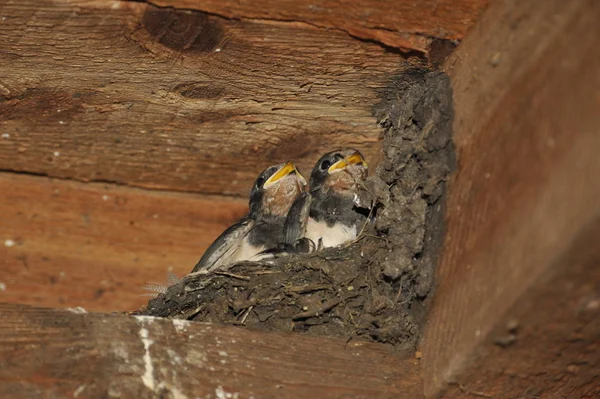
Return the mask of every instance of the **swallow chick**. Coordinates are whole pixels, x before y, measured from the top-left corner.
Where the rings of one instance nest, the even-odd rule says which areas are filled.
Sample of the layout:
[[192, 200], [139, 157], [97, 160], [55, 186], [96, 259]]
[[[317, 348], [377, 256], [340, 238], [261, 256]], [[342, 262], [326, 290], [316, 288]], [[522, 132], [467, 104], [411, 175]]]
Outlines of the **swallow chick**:
[[358, 236], [367, 219], [359, 192], [364, 185], [368, 171], [368, 166], [361, 153], [354, 149], [340, 149], [327, 153], [321, 157], [312, 170], [309, 182], [310, 190], [306, 193], [301, 193], [292, 206], [284, 225], [284, 242], [288, 245], [292, 245], [296, 247], [310, 248], [309, 252], [315, 249], [338, 246], [353, 240]]
[[256, 180], [251, 190], [249, 202], [249, 214], [224, 231], [210, 246], [193, 269], [192, 272], [197, 272], [201, 270], [212, 271], [243, 261], [257, 260], [269, 256], [262, 252], [275, 247], [283, 240], [283, 227], [288, 213], [292, 204], [306, 190], [306, 181], [292, 162], [288, 161], [287, 163], [270, 166], [261, 173]]

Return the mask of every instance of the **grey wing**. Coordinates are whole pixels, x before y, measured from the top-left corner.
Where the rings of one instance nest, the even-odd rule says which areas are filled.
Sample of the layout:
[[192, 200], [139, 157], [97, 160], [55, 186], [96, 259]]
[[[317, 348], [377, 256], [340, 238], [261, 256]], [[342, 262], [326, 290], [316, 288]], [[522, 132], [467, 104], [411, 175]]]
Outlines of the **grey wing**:
[[304, 193], [294, 201], [289, 211], [284, 224], [284, 244], [295, 244], [300, 239], [304, 237], [309, 216], [312, 199], [311, 195], [308, 193]]
[[254, 225], [253, 219], [244, 218], [228, 228], [212, 243], [192, 270], [192, 273], [205, 269], [212, 270], [228, 264], [227, 262], [235, 253], [237, 249]]

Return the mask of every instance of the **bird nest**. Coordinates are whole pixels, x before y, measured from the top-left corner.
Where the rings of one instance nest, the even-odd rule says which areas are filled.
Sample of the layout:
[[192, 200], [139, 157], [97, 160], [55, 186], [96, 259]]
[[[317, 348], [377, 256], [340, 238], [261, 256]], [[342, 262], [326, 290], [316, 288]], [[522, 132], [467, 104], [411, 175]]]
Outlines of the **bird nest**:
[[252, 329], [302, 332], [312, 334], [366, 339], [393, 344], [401, 350], [413, 351], [420, 338], [430, 297], [434, 286], [434, 273], [443, 237], [444, 194], [447, 180], [456, 163], [452, 141], [452, 98], [448, 77], [442, 73], [414, 69], [396, 76], [381, 94], [382, 101], [374, 107], [373, 111], [385, 132], [382, 158], [375, 175], [368, 178], [367, 187], [376, 199], [375, 221], [365, 227], [358, 239], [348, 245], [303, 255], [290, 255], [256, 263], [246, 262], [234, 265], [225, 271], [190, 274], [148, 303], [138, 314], [244, 326]]

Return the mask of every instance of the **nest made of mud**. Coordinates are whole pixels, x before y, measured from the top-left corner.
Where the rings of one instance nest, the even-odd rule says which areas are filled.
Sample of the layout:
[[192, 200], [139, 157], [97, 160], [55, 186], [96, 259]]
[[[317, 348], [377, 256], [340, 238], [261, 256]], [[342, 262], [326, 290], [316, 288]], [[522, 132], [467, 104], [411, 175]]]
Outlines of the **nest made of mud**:
[[262, 263], [240, 263], [222, 272], [190, 275], [151, 301], [139, 314], [239, 325], [262, 330], [293, 331], [319, 335], [361, 338], [393, 344], [401, 350], [413, 351], [420, 338], [428, 303], [434, 284], [434, 271], [443, 236], [443, 210], [445, 183], [455, 164], [452, 136], [452, 107], [449, 80], [443, 73], [413, 69], [394, 78], [381, 94], [382, 101], [374, 107], [374, 112], [385, 131], [382, 159], [375, 176], [369, 177], [367, 187], [376, 200], [376, 221], [366, 227], [357, 241], [344, 247], [328, 249], [313, 254], [286, 256]]

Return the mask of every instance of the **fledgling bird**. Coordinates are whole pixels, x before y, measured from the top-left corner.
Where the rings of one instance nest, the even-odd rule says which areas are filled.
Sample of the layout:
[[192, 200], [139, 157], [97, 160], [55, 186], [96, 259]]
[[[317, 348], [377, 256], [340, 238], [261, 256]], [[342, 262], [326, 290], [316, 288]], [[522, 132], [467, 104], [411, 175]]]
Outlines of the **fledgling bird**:
[[278, 243], [283, 242], [283, 226], [290, 208], [296, 199], [305, 191], [306, 181], [292, 162], [288, 161], [287, 163], [270, 166], [261, 173], [256, 180], [251, 190], [249, 204], [249, 214], [224, 231], [210, 246], [193, 269], [192, 272], [216, 270], [241, 261], [256, 260], [269, 256], [264, 251], [276, 247]]
[[[311, 250], [338, 246], [353, 240], [358, 236], [367, 219], [367, 215], [361, 211], [365, 206], [361, 202], [360, 192], [368, 173], [368, 166], [361, 153], [354, 149], [338, 149], [322, 156], [312, 170], [309, 182], [310, 190], [306, 193], [301, 194], [291, 207], [284, 226], [284, 239], [286, 244], [298, 247], [302, 244]], [[312, 245], [306, 245], [307, 238]]]

